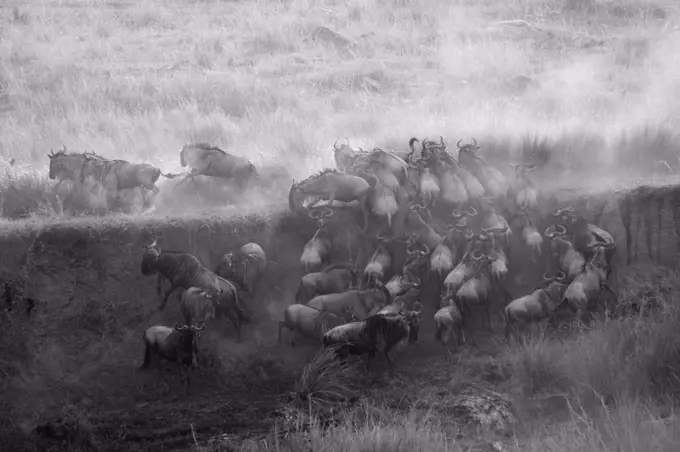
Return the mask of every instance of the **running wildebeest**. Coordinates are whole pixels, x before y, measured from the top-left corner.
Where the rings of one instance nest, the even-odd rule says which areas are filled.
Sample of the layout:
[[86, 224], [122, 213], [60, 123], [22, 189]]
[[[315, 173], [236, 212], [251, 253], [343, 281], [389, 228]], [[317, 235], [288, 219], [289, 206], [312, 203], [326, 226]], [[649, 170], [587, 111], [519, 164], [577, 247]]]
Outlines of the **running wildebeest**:
[[180, 181], [180, 185], [189, 179], [193, 180], [196, 176], [201, 175], [234, 180], [238, 188], [244, 188], [251, 179], [253, 177], [258, 175], [256, 168], [248, 159], [228, 153], [218, 147], [205, 143], [184, 144], [180, 152], [180, 163], [182, 167], [190, 166], [190, 172]]
[[364, 219], [364, 233], [368, 227], [368, 199], [377, 182], [377, 177], [373, 176], [372, 183], [361, 177], [345, 173], [339, 172], [333, 169], [326, 169], [316, 174], [299, 183], [294, 181], [290, 188], [289, 197], [289, 206], [292, 212], [297, 210], [296, 193], [300, 193], [306, 196], [317, 196], [329, 201], [329, 205], [332, 206], [334, 201], [348, 202], [357, 201], [363, 213]]

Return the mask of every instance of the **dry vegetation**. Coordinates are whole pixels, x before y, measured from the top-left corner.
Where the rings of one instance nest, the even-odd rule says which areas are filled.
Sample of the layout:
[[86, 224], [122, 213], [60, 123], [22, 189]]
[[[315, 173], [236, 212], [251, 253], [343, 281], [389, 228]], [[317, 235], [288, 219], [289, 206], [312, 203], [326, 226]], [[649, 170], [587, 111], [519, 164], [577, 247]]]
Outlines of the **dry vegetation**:
[[[66, 2], [46, 1], [38, 3], [4, 2], [0, 40], [0, 156], [16, 162], [2, 179], [1, 202], [3, 215], [15, 218], [33, 213], [59, 215], [72, 210], [52, 194], [44, 177], [49, 149], [94, 150], [108, 157], [155, 163], [166, 171], [179, 171], [178, 150], [187, 141], [208, 141], [253, 159], [256, 164], [284, 168], [298, 178], [331, 162], [330, 144], [347, 136], [353, 142], [403, 148], [409, 136], [441, 135], [453, 142], [474, 135], [485, 144], [486, 152], [505, 157], [531, 153], [560, 171], [591, 169], [622, 161], [624, 168], [668, 174], [680, 165], [677, 156], [678, 107], [676, 6], [660, 1], [635, 0], [405, 1], [252, 1], [122, 2], [86, 0]], [[196, 199], [161, 197], [157, 203], [166, 210], [183, 210]], [[272, 198], [273, 189], [257, 199]]]
[[[442, 135], [450, 142], [475, 136], [490, 154], [504, 159], [533, 155], [549, 174], [559, 171], [565, 181], [573, 173], [605, 167], [607, 176], [642, 175], [666, 176], [680, 168], [680, 106], [678, 9], [671, 1], [625, 0], [436, 0], [154, 1], [44, 0], [35, 3], [5, 1], [0, 15], [0, 215], [8, 218], [47, 217], [59, 220], [75, 209], [55, 193], [46, 177], [49, 149], [94, 150], [107, 157], [154, 163], [167, 172], [179, 172], [178, 150], [187, 141], [209, 141], [250, 159], [279, 177], [248, 203], [248, 209], [266, 209], [281, 200], [281, 186], [331, 163], [333, 141], [347, 137], [355, 144], [404, 148], [410, 136]], [[541, 338], [508, 350], [487, 340], [493, 356], [463, 352], [459, 365], [445, 366], [436, 350], [379, 383], [395, 390], [362, 389], [365, 379], [347, 371], [340, 382], [331, 379], [324, 356], [311, 363], [297, 389], [321, 405], [329, 396], [361, 394], [359, 401], [331, 415], [290, 413], [283, 438], [266, 436], [240, 445], [246, 450], [403, 451], [499, 450], [514, 451], [675, 451], [680, 440], [679, 425], [672, 414], [677, 386], [680, 312], [669, 298], [667, 313], [594, 324], [593, 329], [563, 341]], [[120, 315], [106, 310], [131, 307], [97, 306], [80, 322], [103, 335], [117, 335], [116, 347], [89, 348], [78, 365], [67, 369], [65, 352], [57, 347], [42, 350], [1, 389], [31, 396], [22, 401], [2, 400], [0, 408], [15, 415], [13, 429], [24, 430], [68, 400], [79, 409], [63, 408], [65, 418], [73, 419], [106, 403], [112, 414], [95, 427], [114, 443], [120, 432], [163, 426], [163, 420], [146, 422], [144, 406], [167, 394], [151, 377], [124, 381], [119, 363], [132, 361], [127, 351], [137, 349], [138, 331], [110, 321]], [[213, 368], [201, 381], [208, 387], [227, 379], [239, 382], [242, 393], [274, 395], [288, 388], [301, 362], [235, 348], [237, 376]], [[503, 434], [473, 429], [446, 409], [468, 384], [509, 394], [519, 421]], [[234, 424], [265, 414], [247, 396], [242, 403], [201, 393], [197, 398], [209, 415], [234, 416]], [[161, 184], [157, 214], [198, 210], [195, 194], [167, 195], [170, 183]], [[83, 420], [79, 436], [70, 439], [86, 449], [100, 445], [102, 438], [91, 438]], [[197, 444], [199, 450], [230, 450], [230, 439]], [[127, 410], [132, 402], [137, 407], [124, 426], [117, 414]], [[2, 356], [1, 370], [11, 367], [13, 356]], [[128, 320], [144, 315], [133, 310], [119, 314]], [[171, 410], [175, 398], [156, 408]], [[10, 344], [18, 355], [25, 344]]]

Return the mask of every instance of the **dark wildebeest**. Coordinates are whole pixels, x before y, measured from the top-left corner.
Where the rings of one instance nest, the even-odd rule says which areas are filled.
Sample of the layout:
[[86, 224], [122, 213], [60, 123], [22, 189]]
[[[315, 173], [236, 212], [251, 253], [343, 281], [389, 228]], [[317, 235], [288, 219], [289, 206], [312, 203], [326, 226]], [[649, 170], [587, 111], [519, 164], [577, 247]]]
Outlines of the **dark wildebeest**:
[[215, 273], [204, 267], [196, 257], [189, 253], [171, 250], [163, 250], [156, 248], [157, 242], [155, 241], [146, 248], [141, 264], [141, 273], [145, 276], [158, 274], [157, 287], [157, 294], [161, 296], [161, 283], [163, 276], [172, 284], [163, 297], [159, 309], [163, 310], [170, 295], [178, 288], [188, 289], [192, 287], [196, 287], [206, 290], [216, 289], [220, 288], [219, 278]]
[[181, 180], [180, 184], [199, 175], [201, 175], [233, 180], [239, 188], [244, 188], [251, 179], [258, 175], [256, 168], [248, 159], [230, 154], [219, 148], [206, 143], [185, 144], [180, 152], [180, 163], [182, 167], [191, 167], [190, 173]]
[[604, 259], [607, 267], [606, 270], [608, 279], [612, 271], [612, 264], [613, 258], [616, 252], [616, 244], [614, 238], [610, 233], [587, 221], [584, 217], [576, 214], [574, 208], [570, 206], [554, 211], [553, 216], [561, 219], [566, 230], [566, 236], [570, 239], [573, 244], [575, 249], [579, 252], [587, 259], [591, 258], [595, 249], [601, 245], [604, 251]]
[[416, 342], [418, 333], [418, 320], [421, 313], [417, 311], [407, 311], [402, 314], [384, 314], [371, 316], [362, 321], [349, 323], [335, 327], [326, 333], [323, 340], [325, 348], [335, 348], [339, 357], [346, 358], [349, 354], [358, 355], [368, 353], [367, 368], [376, 352], [383, 353], [393, 368], [395, 367], [393, 354], [398, 354], [404, 350], [408, 344]]
[[229, 279], [237, 283], [248, 295], [252, 299], [254, 295], [256, 284], [263, 275], [267, 265], [267, 259], [266, 254], [260, 245], [256, 243], [250, 242], [242, 246], [237, 251], [226, 253], [214, 271], [218, 276]]

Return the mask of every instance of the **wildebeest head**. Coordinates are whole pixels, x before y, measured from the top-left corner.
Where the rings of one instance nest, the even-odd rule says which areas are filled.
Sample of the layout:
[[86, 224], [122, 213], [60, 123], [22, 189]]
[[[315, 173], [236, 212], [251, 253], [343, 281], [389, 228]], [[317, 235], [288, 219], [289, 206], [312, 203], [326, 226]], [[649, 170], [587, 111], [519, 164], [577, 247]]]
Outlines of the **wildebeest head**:
[[77, 172], [81, 169], [83, 159], [82, 155], [74, 154], [66, 154], [66, 149], [64, 145], [64, 148], [56, 153], [52, 151], [47, 155], [50, 160], [49, 172], [48, 176], [50, 180], [61, 179], [68, 179], [75, 180]]
[[473, 138], [473, 144], [466, 144], [462, 146], [459, 144], [463, 141], [461, 139], [457, 144], [459, 151], [459, 155], [458, 159], [459, 163], [463, 166], [479, 163], [486, 164], [485, 160], [480, 156], [479, 156], [478, 152], [481, 146], [477, 144], [476, 139]]
[[174, 328], [174, 332], [179, 333], [179, 343], [183, 358], [183, 363], [189, 365], [192, 363], [193, 351], [194, 343], [200, 336], [205, 327], [204, 326], [184, 325], [177, 323]]
[[550, 240], [550, 252], [553, 259], [560, 259], [571, 243], [565, 238], [567, 231], [564, 226], [558, 224], [558, 225], [547, 227], [543, 234]]
[[565, 273], [560, 271], [554, 276], [548, 276], [547, 272], [543, 274], [544, 283], [542, 288], [545, 292], [550, 300], [554, 302], [559, 302], [563, 297], [568, 284], [567, 277]]
[[143, 255], [141, 265], [141, 271], [142, 275], [147, 276], [151, 275], [155, 273], [156, 264], [160, 256], [160, 249], [156, 248], [157, 243], [156, 239], [152, 244], [147, 247]]
[[527, 178], [528, 172], [532, 171], [537, 167], [532, 157], [529, 157], [526, 162], [513, 163], [509, 166], [515, 170], [515, 174], [517, 179], [523, 179]]
[[409, 324], [409, 343], [413, 344], [418, 341], [419, 329], [420, 323], [422, 319], [422, 306], [420, 302], [416, 301], [413, 306], [413, 310], [408, 310], [404, 312], [404, 316]]

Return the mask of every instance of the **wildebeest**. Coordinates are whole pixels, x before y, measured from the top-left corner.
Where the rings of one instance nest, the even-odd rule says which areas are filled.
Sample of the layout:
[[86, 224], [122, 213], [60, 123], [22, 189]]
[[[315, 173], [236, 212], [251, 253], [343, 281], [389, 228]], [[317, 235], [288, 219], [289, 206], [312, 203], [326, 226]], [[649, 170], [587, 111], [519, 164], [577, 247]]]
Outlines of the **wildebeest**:
[[550, 262], [551, 266], [556, 266], [557, 270], [566, 273], [569, 278], [574, 278], [583, 271], [586, 261], [584, 256], [576, 250], [572, 242], [565, 238], [567, 230], [561, 225], [547, 227], [544, 234], [550, 241], [549, 245], [550, 253]]
[[329, 261], [332, 249], [332, 240], [329, 229], [326, 225], [321, 225], [312, 238], [304, 245], [300, 260], [303, 270], [306, 274], [318, 268]]
[[220, 288], [219, 277], [214, 273], [202, 265], [196, 257], [189, 253], [171, 250], [163, 250], [156, 248], [157, 240], [148, 246], [142, 258], [141, 267], [141, 273], [145, 276], [158, 274], [157, 287], [157, 294], [161, 295], [161, 282], [163, 277], [167, 279], [171, 285], [163, 297], [159, 309], [163, 310], [170, 295], [178, 288], [188, 289], [192, 286], [207, 290], [216, 290]]
[[304, 275], [301, 279], [299, 288], [296, 294], [296, 301], [299, 303], [305, 303], [313, 298], [314, 296], [332, 293], [341, 293], [350, 289], [352, 285], [356, 285], [357, 274], [356, 270], [351, 262], [342, 262], [329, 265], [319, 272], [311, 273]]
[[505, 324], [505, 338], [509, 342], [511, 333], [519, 325], [529, 325], [551, 317], [558, 305], [561, 301], [565, 290], [567, 286], [566, 276], [563, 272], [559, 272], [556, 276], [550, 277], [544, 274], [544, 284], [529, 294], [512, 300], [502, 311]]
[[91, 156], [85, 159], [82, 166], [81, 179], [83, 183], [88, 179], [96, 181], [106, 190], [110, 192], [139, 187], [143, 187], [151, 191], [155, 194], [159, 192], [158, 188], [155, 184], [161, 175], [172, 180], [176, 175], [163, 173], [159, 168], [147, 163], [133, 163], [123, 160], [109, 160], [102, 157], [86, 153], [86, 157]]
[[248, 242], [236, 251], [225, 254], [216, 268], [215, 273], [219, 276], [235, 282], [248, 293], [249, 297], [253, 299], [256, 284], [262, 276], [267, 266], [267, 256], [261, 246], [253, 242]]
[[358, 290], [351, 290], [346, 292], [334, 294], [319, 295], [310, 300], [307, 306], [311, 307], [320, 311], [328, 311], [333, 313], [337, 316], [341, 317], [350, 309], [356, 315], [359, 320], [363, 320], [391, 302], [391, 294], [384, 286], [376, 289]]
[[569, 285], [565, 291], [563, 300], [560, 304], [570, 309], [571, 311], [576, 313], [576, 317], [579, 321], [582, 315], [588, 308], [590, 303], [595, 300], [603, 289], [613, 292], [606, 284], [607, 275], [606, 270], [607, 265], [604, 256], [604, 245], [593, 245], [594, 252], [593, 256], [585, 265], [582, 272], [577, 275]]
[[434, 318], [436, 328], [435, 339], [441, 343], [446, 351], [447, 362], [451, 360], [450, 342], [455, 338], [459, 347], [463, 344], [463, 322], [462, 315], [458, 306], [455, 302], [453, 294], [442, 292], [440, 299], [440, 309], [435, 313]]
[[180, 301], [180, 308], [186, 325], [204, 325], [209, 321], [215, 317], [215, 311], [212, 291], [206, 291], [200, 288], [192, 287], [183, 292]]
[[473, 137], [474, 144], [468, 144], [461, 146], [462, 139], [457, 144], [459, 151], [458, 161], [460, 166], [471, 172], [483, 186], [487, 195], [491, 197], [505, 199], [509, 189], [509, 184], [505, 176], [495, 168], [492, 167], [477, 153], [481, 147]]
[[[298, 333], [306, 337], [321, 340], [327, 331], [335, 327], [346, 323], [348, 319], [336, 315], [328, 311], [320, 311], [311, 307], [300, 304], [294, 304], [286, 307], [284, 314], [284, 320], [279, 322], [278, 341], [281, 342], [282, 332], [283, 326], [292, 332], [289, 343], [292, 348], [295, 344], [296, 334]], [[347, 312], [348, 316], [352, 316], [350, 312]]]
[[86, 157], [83, 153], [67, 153], [65, 148], [55, 153], [53, 150], [47, 155], [50, 161], [49, 170], [49, 179], [52, 180], [59, 179], [55, 189], [59, 187], [65, 180], [70, 180], [77, 184], [80, 184], [82, 171], [82, 167]]
[[289, 197], [289, 203], [291, 211], [297, 211], [297, 204], [295, 200], [296, 193], [301, 193], [305, 196], [317, 196], [328, 201], [332, 207], [334, 201], [350, 202], [357, 201], [363, 212], [364, 218], [364, 233], [368, 226], [368, 198], [375, 186], [378, 179], [374, 176], [372, 185], [364, 178], [350, 174], [342, 173], [332, 169], [325, 169], [319, 173], [310, 177], [303, 181], [298, 183], [294, 181], [290, 188]]
[[165, 359], [193, 367], [197, 367], [196, 354], [197, 348], [196, 346], [197, 340], [204, 328], [203, 326], [198, 327], [191, 325], [181, 325], [177, 323], [174, 328], [160, 325], [152, 326], [145, 330], [143, 337], [145, 345], [145, 350], [144, 361], [140, 369], [148, 368], [150, 364], [152, 352]]
[[599, 246], [603, 247], [607, 275], [607, 279], [612, 272], [612, 261], [616, 251], [616, 245], [613, 236], [608, 232], [595, 225], [591, 224], [582, 216], [576, 215], [573, 207], [566, 207], [561, 209], [557, 209], [553, 214], [554, 217], [559, 217], [566, 225], [561, 225], [564, 229], [564, 236], [568, 237], [573, 244], [575, 250], [579, 252], [587, 259], [591, 258], [594, 249]]
[[193, 180], [196, 176], [201, 175], [233, 180], [239, 188], [244, 188], [252, 178], [258, 175], [256, 168], [248, 159], [230, 154], [219, 148], [206, 143], [185, 144], [180, 151], [180, 163], [182, 167], [190, 166], [190, 172], [179, 182], [182, 183], [189, 179]]
[[419, 312], [408, 311], [404, 315], [398, 314], [373, 315], [362, 321], [349, 323], [335, 327], [326, 333], [323, 340], [325, 348], [335, 347], [338, 356], [345, 358], [350, 354], [357, 355], [368, 353], [367, 368], [376, 352], [383, 353], [392, 367], [396, 367], [393, 356], [403, 351], [409, 342], [413, 343], [417, 340]]
[[514, 164], [509, 165], [515, 170], [515, 180], [511, 183], [509, 193], [517, 208], [521, 210], [533, 210], [538, 208], [538, 192], [533, 183], [528, 177], [528, 173], [537, 167], [531, 157], [527, 162]]

